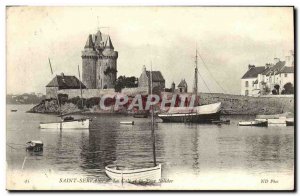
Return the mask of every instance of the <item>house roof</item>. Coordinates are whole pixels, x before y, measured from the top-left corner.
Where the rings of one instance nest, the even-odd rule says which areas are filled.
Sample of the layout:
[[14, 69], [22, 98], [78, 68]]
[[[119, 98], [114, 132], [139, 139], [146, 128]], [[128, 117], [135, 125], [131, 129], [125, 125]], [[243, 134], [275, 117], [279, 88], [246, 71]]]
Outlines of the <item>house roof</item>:
[[184, 78], [182, 81], [181, 79], [181, 81], [178, 85], [178, 87], [187, 87], [187, 84]]
[[262, 73], [263, 75], [278, 74], [283, 68], [285, 64], [285, 61], [280, 61], [278, 62], [274, 65], [275, 66], [270, 67], [267, 69]]
[[63, 75], [57, 75], [45, 86], [48, 87], [59, 87], [59, 89], [80, 89], [80, 82], [81, 84], [81, 88], [84, 89], [87, 87], [74, 76], [68, 76], [61, 74]]
[[[162, 75], [160, 71], [152, 71], [152, 81], [155, 82], [164, 82], [165, 80]], [[150, 78], [150, 71], [146, 71], [147, 77]]]
[[255, 78], [265, 70], [265, 67], [263, 66], [259, 66], [261, 67], [253, 67], [251, 68], [246, 72], [242, 78], [242, 79], [251, 78]]
[[294, 67], [288, 67], [284, 66], [279, 73], [294, 73]]

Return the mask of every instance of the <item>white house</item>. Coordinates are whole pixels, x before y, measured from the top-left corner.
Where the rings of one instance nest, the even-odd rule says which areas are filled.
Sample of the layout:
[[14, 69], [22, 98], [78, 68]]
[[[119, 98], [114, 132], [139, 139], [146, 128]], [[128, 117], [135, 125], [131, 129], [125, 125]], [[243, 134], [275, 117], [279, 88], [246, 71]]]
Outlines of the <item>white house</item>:
[[284, 85], [291, 83], [294, 87], [294, 52], [290, 50], [291, 55], [286, 57], [285, 61], [280, 61], [280, 58], [275, 58], [273, 63], [268, 63], [264, 66], [257, 67], [254, 65], [248, 65], [248, 70], [241, 79], [241, 95], [250, 96], [257, 96], [267, 94], [271, 94], [274, 89], [279, 95], [284, 89]]

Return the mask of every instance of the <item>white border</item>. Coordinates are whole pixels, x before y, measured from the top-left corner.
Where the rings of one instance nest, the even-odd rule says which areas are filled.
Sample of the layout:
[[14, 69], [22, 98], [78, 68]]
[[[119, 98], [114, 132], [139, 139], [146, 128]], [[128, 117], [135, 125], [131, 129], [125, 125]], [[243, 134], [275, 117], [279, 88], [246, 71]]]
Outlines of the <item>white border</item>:
[[[210, 5], [215, 6], [231, 6], [229, 5], [238, 6], [283, 6], [292, 5], [296, 7], [296, 9], [300, 7], [299, 4], [300, 1], [292, 0], [266, 0], [262, 1], [258, 0], [246, 1], [222, 0], [204, 0], [200, 1], [194, 0], [163, 0], [150, 0], [141, 2], [137, 0], [129, 0], [125, 1], [119, 0], [108, 0], [104, 1], [86, 0], [74, 0], [70, 1], [62, 0], [46, 0], [42, 1], [26, 0], [21, 1], [15, 0], [2, 0], [0, 3], [0, 41], [1, 45], [0, 60], [1, 64], [0, 69], [1, 78], [0, 76], [0, 86], [4, 90], [0, 91], [1, 95], [1, 113], [0, 122], [2, 134], [1, 141], [1, 149], [2, 155], [0, 159], [1, 168], [0, 175], [1, 195], [3, 194], [7, 195], [10, 193], [5, 190], [6, 182], [6, 178], [5, 174], [6, 166], [5, 160], [6, 154], [6, 136], [5, 134], [6, 130], [5, 125], [6, 121], [5, 119], [6, 111], [5, 107], [6, 91], [6, 74], [5, 51], [5, 9], [7, 5], [20, 5], [43, 6], [105, 6], [109, 5], [116, 6], [132, 6], [136, 5], [141, 6], [154, 6], [158, 5], [163, 6], [178, 6], [182, 5], [187, 6], [206, 6]], [[66, 193], [58, 193], [56, 192], [51, 194], [61, 195]], [[165, 193], [154, 193], [152, 194], [161, 195]], [[299, 25], [299, 21], [298, 19], [296, 26], [297, 28]], [[299, 159], [299, 152], [297, 149], [297, 156]], [[299, 86], [297, 86], [297, 92], [299, 92]], [[259, 195], [263, 195], [265, 193], [258, 193]], [[297, 141], [299, 141], [299, 132], [298, 135]], [[100, 193], [101, 195], [110, 193]], [[299, 56], [298, 49], [297, 52], [297, 56]], [[299, 75], [299, 69], [296, 74]], [[39, 196], [44, 193], [38, 193]], [[114, 195], [121, 193], [113, 193]], [[299, 114], [297, 119], [299, 121]], [[78, 193], [81, 194], [87, 194], [85, 193]], [[75, 194], [73, 193], [67, 193], [69, 194]], [[185, 192], [180, 194], [186, 194]], [[298, 112], [298, 106], [297, 109]]]

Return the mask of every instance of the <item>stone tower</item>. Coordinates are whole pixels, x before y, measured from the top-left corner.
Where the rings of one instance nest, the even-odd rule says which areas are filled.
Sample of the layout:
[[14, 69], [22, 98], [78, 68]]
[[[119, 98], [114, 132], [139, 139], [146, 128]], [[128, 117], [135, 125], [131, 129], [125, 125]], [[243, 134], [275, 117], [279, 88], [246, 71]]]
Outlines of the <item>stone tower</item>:
[[89, 88], [104, 89], [113, 88], [117, 77], [117, 64], [118, 52], [113, 50], [114, 48], [110, 36], [103, 34], [99, 31], [94, 35], [90, 35], [88, 39], [87, 43], [82, 54], [82, 61], [83, 83]]
[[89, 88], [96, 88], [96, 66], [98, 57], [97, 53], [94, 49], [94, 44], [92, 40], [92, 35], [90, 35], [89, 34], [88, 39], [84, 48], [84, 51], [82, 51], [82, 80], [86, 87]]

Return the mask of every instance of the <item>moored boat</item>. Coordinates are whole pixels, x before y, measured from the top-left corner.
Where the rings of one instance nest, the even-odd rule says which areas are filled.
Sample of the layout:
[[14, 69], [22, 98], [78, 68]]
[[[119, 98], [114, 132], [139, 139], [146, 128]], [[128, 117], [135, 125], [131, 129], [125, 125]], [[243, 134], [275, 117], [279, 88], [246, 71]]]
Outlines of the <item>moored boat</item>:
[[[175, 107], [170, 109], [168, 112], [164, 113], [158, 114], [158, 117], [162, 119], [164, 123], [165, 122], [179, 122], [200, 123], [209, 123], [213, 121], [218, 121], [220, 120], [220, 116], [221, 102], [207, 105], [198, 106], [191, 109], [187, 108], [177, 108]], [[187, 111], [185, 112], [180, 112], [182, 111]]]
[[134, 121], [121, 121], [120, 124], [130, 125], [134, 125]]
[[286, 126], [294, 126], [294, 118], [287, 118], [286, 121]]
[[63, 120], [59, 122], [44, 122], [46, 123], [41, 122], [40, 124], [40, 128], [43, 129], [89, 129], [89, 121], [91, 120], [84, 118], [82, 118], [80, 119], [67, 120], [65, 121]]
[[16, 109], [12, 109], [11, 112], [17, 112], [17, 110]]
[[41, 141], [35, 141], [33, 140], [26, 143], [26, 150], [28, 151], [32, 151], [36, 152], [43, 151], [43, 142]]
[[[152, 184], [159, 183], [161, 178], [161, 164], [157, 164], [156, 159], [155, 142], [154, 121], [154, 108], [155, 107], [151, 106], [151, 137], [152, 141], [153, 163], [153, 167], [142, 168], [132, 169], [127, 169], [124, 167], [121, 169], [118, 165], [114, 166], [106, 166], [105, 169], [106, 175], [113, 180], [121, 182], [134, 183], [140, 184], [141, 183], [145, 183]], [[152, 95], [153, 84], [152, 77], [152, 67], [151, 65], [150, 80], [150, 86], [151, 92], [150, 94]]]
[[158, 166], [153, 167], [138, 169], [121, 169], [121, 167], [115, 166], [106, 166], [105, 169], [107, 176], [115, 181], [133, 183], [148, 183], [146, 182], [153, 183], [158, 183], [161, 177], [161, 164], [156, 165]]
[[253, 121], [240, 121], [238, 124], [238, 126], [252, 126], [263, 127], [267, 127], [268, 125], [268, 121], [266, 120], [257, 120]]

